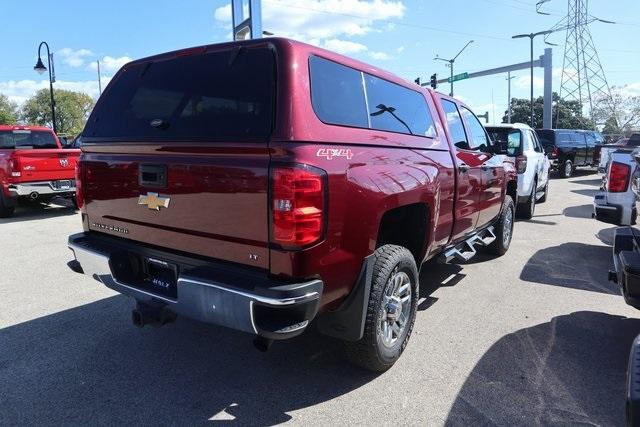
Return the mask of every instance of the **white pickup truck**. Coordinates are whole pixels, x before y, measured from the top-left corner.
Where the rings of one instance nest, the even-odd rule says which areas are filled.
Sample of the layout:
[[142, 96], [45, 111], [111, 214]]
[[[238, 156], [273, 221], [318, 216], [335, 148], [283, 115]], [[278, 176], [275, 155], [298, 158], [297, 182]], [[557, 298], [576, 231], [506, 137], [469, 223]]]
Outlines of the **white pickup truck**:
[[603, 145], [600, 149], [599, 157], [598, 170], [599, 173], [604, 173], [610, 160], [611, 154], [615, 152], [626, 152], [630, 153], [636, 148], [640, 147], [640, 134], [634, 134], [629, 138], [622, 138], [612, 144]]
[[593, 203], [594, 208], [593, 217], [600, 221], [617, 225], [632, 225], [636, 223], [637, 214], [636, 207], [636, 195], [633, 191], [632, 184], [638, 175], [638, 166], [631, 152], [618, 150], [612, 151], [609, 155], [609, 160], [606, 166], [600, 191], [596, 193]]

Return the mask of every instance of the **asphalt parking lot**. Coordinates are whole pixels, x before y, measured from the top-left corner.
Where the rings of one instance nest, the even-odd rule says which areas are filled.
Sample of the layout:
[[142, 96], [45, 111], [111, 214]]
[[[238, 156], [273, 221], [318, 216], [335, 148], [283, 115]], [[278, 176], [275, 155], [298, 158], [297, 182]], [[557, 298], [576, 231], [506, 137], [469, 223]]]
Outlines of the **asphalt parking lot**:
[[242, 424], [268, 425], [281, 423], [329, 425], [337, 422], [368, 425], [575, 424], [621, 425], [624, 419], [625, 376], [628, 353], [633, 338], [640, 333], [640, 312], [626, 306], [615, 285], [607, 282], [607, 272], [611, 265], [611, 243], [614, 227], [591, 219], [591, 201], [600, 179], [597, 174], [582, 172], [570, 180], [552, 180], [548, 202], [538, 206], [533, 220], [517, 222], [510, 251], [500, 259], [481, 258], [464, 265], [425, 264], [420, 275], [423, 298], [411, 341], [399, 362], [389, 371], [377, 376], [344, 363], [339, 344], [312, 331], [291, 341], [275, 344], [267, 354], [254, 350], [250, 336], [185, 320], [158, 329], [133, 327], [129, 318], [133, 302], [70, 270], [66, 264], [72, 257], [65, 244], [68, 235], [81, 230], [79, 217], [70, 207], [20, 208], [13, 219], [0, 220], [0, 424], [189, 424], [233, 420]]

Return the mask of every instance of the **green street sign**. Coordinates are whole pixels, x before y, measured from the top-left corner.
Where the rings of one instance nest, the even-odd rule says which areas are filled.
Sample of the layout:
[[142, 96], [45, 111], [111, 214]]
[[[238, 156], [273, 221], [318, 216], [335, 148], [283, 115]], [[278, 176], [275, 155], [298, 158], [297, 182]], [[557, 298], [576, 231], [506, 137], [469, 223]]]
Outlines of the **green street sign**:
[[461, 80], [467, 79], [468, 77], [468, 73], [465, 72], [448, 78], [447, 81], [449, 83]]

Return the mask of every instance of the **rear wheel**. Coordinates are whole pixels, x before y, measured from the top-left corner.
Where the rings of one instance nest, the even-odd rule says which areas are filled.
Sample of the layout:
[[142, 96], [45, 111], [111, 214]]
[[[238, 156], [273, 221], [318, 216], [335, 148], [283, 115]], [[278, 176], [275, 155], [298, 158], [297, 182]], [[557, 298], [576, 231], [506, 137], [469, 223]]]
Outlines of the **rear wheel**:
[[8, 218], [12, 216], [13, 216], [15, 207], [12, 207], [6, 206], [2, 197], [0, 197], [0, 218]]
[[523, 203], [519, 203], [517, 207], [517, 213], [518, 217], [525, 219], [530, 219], [534, 216], [536, 201], [537, 185], [537, 181], [534, 180], [532, 184], [532, 190], [527, 202]]
[[496, 236], [496, 240], [488, 246], [488, 251], [495, 255], [500, 256], [506, 253], [510, 246], [512, 238], [515, 214], [515, 209], [513, 201], [510, 196], [505, 196], [503, 208], [500, 216], [498, 220], [494, 225], [494, 231]]
[[574, 167], [573, 163], [570, 159], [566, 159], [563, 163], [560, 168], [560, 173], [561, 177], [566, 178], [568, 178], [572, 176], [574, 171]]
[[414, 324], [417, 307], [418, 295], [418, 276], [416, 264], [413, 256], [409, 250], [403, 247], [395, 245], [385, 245], [376, 250], [364, 332], [362, 339], [356, 342], [345, 342], [345, 348], [347, 357], [352, 363], [369, 370], [381, 372], [387, 370], [398, 360], [407, 344]]
[[549, 184], [548, 180], [546, 186], [545, 184], [544, 192], [543, 196], [538, 200], [538, 203], [542, 203], [546, 202], [548, 193], [549, 191]]

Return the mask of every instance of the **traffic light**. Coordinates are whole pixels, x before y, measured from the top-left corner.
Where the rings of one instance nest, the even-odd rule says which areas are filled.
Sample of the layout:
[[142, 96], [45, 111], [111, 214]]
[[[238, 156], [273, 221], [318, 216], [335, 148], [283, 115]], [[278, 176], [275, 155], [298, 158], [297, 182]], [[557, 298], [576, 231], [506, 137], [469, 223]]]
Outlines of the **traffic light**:
[[420, 86], [421, 85], [421, 81], [420, 77], [417, 78], [413, 81], [418, 85]]
[[437, 73], [436, 75], [435, 73], [431, 75], [430, 80], [430, 86], [433, 88], [431, 89], [436, 89], [437, 87]]

